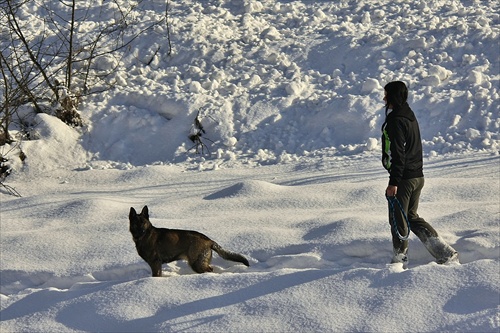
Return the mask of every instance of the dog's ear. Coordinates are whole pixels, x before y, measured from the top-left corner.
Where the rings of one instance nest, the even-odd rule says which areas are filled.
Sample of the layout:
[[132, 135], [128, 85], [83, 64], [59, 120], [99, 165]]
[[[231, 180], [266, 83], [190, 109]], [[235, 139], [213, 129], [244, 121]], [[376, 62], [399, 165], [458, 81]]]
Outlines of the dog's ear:
[[129, 214], [129, 218], [132, 218], [136, 216], [137, 215], [136, 210], [132, 207], [131, 206]]
[[142, 210], [141, 215], [146, 218], [149, 219], [149, 213], [147, 205], [145, 205]]

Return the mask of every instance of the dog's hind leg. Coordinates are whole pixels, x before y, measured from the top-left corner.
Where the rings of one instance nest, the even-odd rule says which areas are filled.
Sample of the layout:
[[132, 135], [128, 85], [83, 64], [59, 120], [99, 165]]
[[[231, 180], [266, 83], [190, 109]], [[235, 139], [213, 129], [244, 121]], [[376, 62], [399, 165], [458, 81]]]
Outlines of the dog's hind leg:
[[213, 269], [210, 265], [212, 257], [212, 253], [211, 249], [206, 249], [195, 258], [194, 257], [194, 261], [189, 260], [189, 264], [194, 271], [198, 273], [213, 272]]

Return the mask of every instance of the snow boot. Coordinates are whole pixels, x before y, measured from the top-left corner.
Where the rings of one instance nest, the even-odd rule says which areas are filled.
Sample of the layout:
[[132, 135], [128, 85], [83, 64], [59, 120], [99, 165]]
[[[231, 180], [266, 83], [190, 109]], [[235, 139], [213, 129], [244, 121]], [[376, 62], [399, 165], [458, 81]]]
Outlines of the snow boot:
[[395, 253], [391, 261], [391, 264], [402, 263], [403, 267], [403, 269], [407, 269], [408, 265], [408, 257], [406, 254], [402, 253]]
[[436, 262], [439, 264], [458, 262], [458, 252], [452, 247], [448, 244], [439, 236], [437, 237], [429, 237], [424, 243], [425, 246], [430, 253], [436, 258]]

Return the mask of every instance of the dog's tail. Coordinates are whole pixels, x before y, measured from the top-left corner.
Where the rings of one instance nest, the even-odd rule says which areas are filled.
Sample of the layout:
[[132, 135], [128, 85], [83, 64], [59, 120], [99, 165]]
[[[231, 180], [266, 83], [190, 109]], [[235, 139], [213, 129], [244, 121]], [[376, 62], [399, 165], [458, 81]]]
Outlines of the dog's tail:
[[225, 250], [220, 245], [215, 242], [213, 242], [211, 249], [218, 253], [218, 255], [227, 260], [243, 263], [244, 265], [249, 266], [249, 262], [248, 261], [245, 257], [240, 254]]

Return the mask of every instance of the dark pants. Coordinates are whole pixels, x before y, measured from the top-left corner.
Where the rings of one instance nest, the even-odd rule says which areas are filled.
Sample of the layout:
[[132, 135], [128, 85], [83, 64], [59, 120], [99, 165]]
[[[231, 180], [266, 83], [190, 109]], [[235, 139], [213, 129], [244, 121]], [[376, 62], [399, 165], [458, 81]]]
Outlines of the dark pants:
[[[435, 229], [421, 217], [417, 213], [420, 195], [425, 182], [423, 177], [403, 180], [399, 183], [396, 196], [404, 210], [409, 220], [411, 230], [422, 242], [430, 253], [437, 259], [445, 258], [450, 256], [456, 251], [439, 237]], [[393, 227], [393, 219], [391, 209], [389, 209], [389, 221], [391, 225], [391, 229], [394, 254], [406, 254], [408, 249], [408, 240], [402, 241], [399, 238]], [[396, 218], [397, 227], [400, 235], [405, 236], [408, 234], [407, 224], [401, 211], [398, 205], [394, 204], [394, 214]]]

